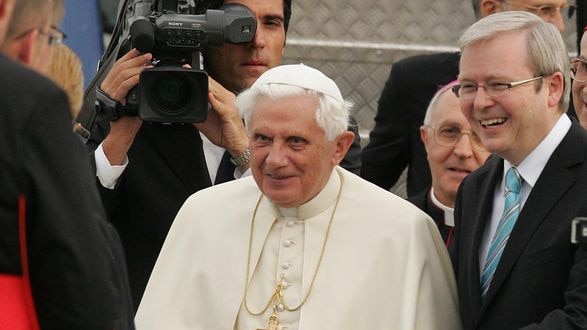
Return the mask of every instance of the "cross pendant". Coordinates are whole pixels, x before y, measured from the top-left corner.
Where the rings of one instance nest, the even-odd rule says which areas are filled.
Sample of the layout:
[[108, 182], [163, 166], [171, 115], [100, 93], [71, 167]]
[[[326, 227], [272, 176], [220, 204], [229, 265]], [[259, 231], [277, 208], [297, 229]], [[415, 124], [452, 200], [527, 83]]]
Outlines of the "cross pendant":
[[268, 320], [267, 325], [265, 329], [261, 328], [257, 328], [257, 330], [277, 330], [278, 328], [279, 322], [276, 314], [275, 311], [270, 315], [270, 316]]

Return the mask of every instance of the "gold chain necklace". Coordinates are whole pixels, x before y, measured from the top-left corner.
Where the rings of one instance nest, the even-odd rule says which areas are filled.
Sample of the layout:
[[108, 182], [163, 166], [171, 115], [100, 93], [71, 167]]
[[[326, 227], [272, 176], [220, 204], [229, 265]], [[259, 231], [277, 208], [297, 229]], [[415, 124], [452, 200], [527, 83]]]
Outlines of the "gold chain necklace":
[[328, 225], [317, 267], [312, 278], [309, 288], [306, 294], [298, 305], [294, 307], [287, 306], [283, 298], [282, 281], [277, 284], [275, 289], [264, 308], [258, 312], [252, 312], [247, 303], [248, 290], [250, 278], [250, 267], [254, 224], [259, 205], [263, 197], [263, 193], [259, 198], [254, 211], [251, 223], [250, 232], [248, 252], [247, 267], [244, 295], [244, 303], [246, 311], [253, 316], [259, 316], [266, 312], [273, 302], [273, 312], [268, 321], [268, 329], [275, 328], [278, 324], [276, 313], [277, 305], [281, 305], [286, 310], [292, 312], [298, 310], [307, 300], [312, 291], [324, 254], [326, 245], [329, 235], [334, 216], [336, 212], [342, 191], [343, 183], [343, 178], [341, 174], [337, 172], [340, 178], [340, 184], [335, 204]]

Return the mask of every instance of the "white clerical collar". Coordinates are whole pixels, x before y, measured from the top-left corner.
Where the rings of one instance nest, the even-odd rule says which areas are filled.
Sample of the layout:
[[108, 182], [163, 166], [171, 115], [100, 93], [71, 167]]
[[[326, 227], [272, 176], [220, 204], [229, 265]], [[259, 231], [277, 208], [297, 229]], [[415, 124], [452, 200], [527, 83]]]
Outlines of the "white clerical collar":
[[[562, 114], [553, 128], [549, 133], [539, 144], [516, 168], [525, 182], [533, 188], [541, 173], [552, 154], [566, 135], [570, 128], [572, 123], [568, 116], [566, 114]], [[505, 175], [509, 169], [509, 168], [515, 166], [508, 161], [504, 159], [504, 168], [502, 182], [505, 182]]]
[[340, 184], [341, 186], [341, 175], [336, 168], [333, 169], [327, 182], [320, 192], [311, 200], [297, 207], [291, 208], [284, 208], [278, 207], [278, 210], [281, 215], [285, 217], [293, 217], [302, 220], [313, 217], [327, 210], [335, 201], [338, 195]]
[[445, 205], [438, 200], [435, 195], [432, 187], [430, 190], [430, 198], [433, 204], [444, 212], [444, 215], [445, 225], [449, 226], [454, 227], [454, 208]]

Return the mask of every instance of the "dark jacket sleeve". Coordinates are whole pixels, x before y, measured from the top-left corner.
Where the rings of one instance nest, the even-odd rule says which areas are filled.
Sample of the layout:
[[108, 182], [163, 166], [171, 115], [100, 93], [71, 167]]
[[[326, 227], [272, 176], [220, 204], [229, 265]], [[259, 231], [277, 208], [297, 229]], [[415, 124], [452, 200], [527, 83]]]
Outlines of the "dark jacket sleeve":
[[401, 81], [401, 65], [394, 65], [382, 92], [379, 100], [374, 129], [370, 133], [369, 142], [362, 152], [362, 163], [361, 176], [367, 180], [387, 190], [395, 184], [402, 172], [408, 164], [410, 152], [408, 129], [408, 113], [402, 97], [405, 93], [398, 81]]

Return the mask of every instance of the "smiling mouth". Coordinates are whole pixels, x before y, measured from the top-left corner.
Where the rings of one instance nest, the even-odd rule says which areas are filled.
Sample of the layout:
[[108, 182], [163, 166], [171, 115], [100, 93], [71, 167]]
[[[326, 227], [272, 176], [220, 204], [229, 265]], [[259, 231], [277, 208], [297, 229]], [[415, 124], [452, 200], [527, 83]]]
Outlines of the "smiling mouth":
[[470, 174], [471, 172], [472, 171], [456, 168], [449, 168], [449, 170], [454, 172], [466, 174]]
[[503, 124], [507, 121], [507, 118], [493, 118], [491, 119], [483, 120], [479, 121], [482, 126], [486, 128], [499, 126]]
[[278, 180], [282, 180], [291, 178], [293, 176], [281, 176], [268, 174], [268, 175], [271, 179]]

